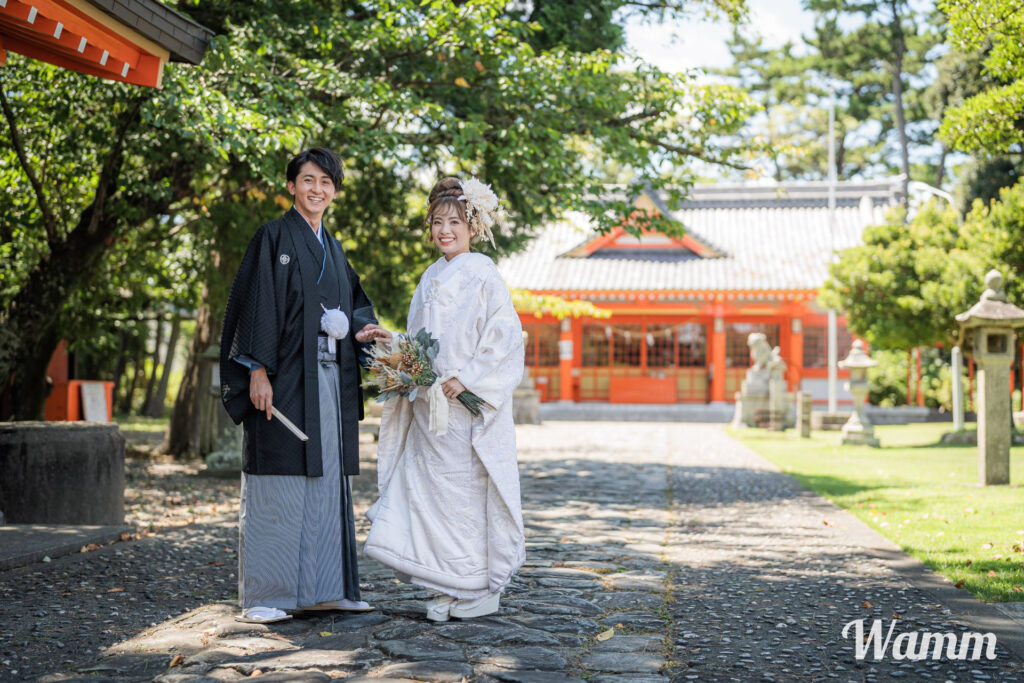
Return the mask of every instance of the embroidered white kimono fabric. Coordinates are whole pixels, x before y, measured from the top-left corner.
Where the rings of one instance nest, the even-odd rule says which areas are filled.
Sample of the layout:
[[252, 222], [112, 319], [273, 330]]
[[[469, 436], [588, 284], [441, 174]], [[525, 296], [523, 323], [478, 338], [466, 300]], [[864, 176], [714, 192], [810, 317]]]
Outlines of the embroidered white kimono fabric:
[[406, 327], [411, 335], [424, 327], [441, 343], [435, 366], [439, 376], [451, 371], [468, 389], [488, 402], [481, 417], [474, 418], [457, 400], [451, 401], [448, 433], [439, 437], [429, 430], [429, 400], [423, 390], [412, 404], [405, 398], [390, 399], [384, 405], [378, 448], [378, 498], [367, 514], [373, 523], [364, 549], [367, 555], [393, 568], [401, 579], [462, 599], [478, 598], [504, 587], [526, 559], [511, 396], [525, 372], [522, 328], [506, 286], [490, 257], [466, 252], [447, 262], [443, 257], [426, 270], [414, 294]]

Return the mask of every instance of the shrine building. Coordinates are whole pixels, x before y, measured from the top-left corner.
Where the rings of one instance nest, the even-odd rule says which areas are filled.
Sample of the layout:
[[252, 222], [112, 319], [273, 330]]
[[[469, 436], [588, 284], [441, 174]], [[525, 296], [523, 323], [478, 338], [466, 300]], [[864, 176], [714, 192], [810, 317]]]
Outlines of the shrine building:
[[[525, 250], [501, 260], [498, 266], [510, 287], [587, 302], [613, 313], [609, 319], [567, 318], [562, 321], [520, 312], [524, 330], [528, 332], [527, 363], [543, 401], [674, 404], [732, 402], [750, 364], [747, 338], [751, 332], [763, 332], [786, 362], [788, 388], [811, 393], [816, 405], [827, 404], [827, 311], [817, 303], [817, 292], [827, 279], [830, 253], [861, 244], [864, 227], [882, 222], [887, 211], [900, 203], [902, 190], [899, 177], [881, 181], [837, 183], [834, 231], [830, 229], [827, 182], [803, 182], [768, 185], [726, 184], [695, 186], [685, 201], [671, 210], [657, 193], [642, 194], [634, 203], [640, 209], [658, 212], [683, 226], [686, 235], [678, 239], [647, 231], [638, 239], [619, 226], [604, 235], [593, 230], [587, 217], [576, 213], [543, 228]], [[837, 356], [844, 358], [852, 343], [844, 318], [839, 315]], [[852, 398], [840, 384], [839, 404], [851, 405]]]

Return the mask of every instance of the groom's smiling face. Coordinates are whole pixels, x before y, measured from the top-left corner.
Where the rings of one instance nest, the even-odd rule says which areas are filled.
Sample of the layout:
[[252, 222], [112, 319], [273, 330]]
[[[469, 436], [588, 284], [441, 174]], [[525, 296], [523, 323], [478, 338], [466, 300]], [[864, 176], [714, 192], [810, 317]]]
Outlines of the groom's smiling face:
[[313, 162], [306, 162], [300, 169], [294, 181], [288, 181], [288, 191], [294, 198], [296, 208], [302, 215], [315, 224], [321, 219], [326, 208], [336, 195], [336, 189], [333, 181], [329, 175]]

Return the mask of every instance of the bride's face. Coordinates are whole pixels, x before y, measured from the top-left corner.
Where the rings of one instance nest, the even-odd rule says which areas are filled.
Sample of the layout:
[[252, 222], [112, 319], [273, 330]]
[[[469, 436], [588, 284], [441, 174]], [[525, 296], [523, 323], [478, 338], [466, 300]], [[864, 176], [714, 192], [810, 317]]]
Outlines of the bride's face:
[[431, 223], [431, 237], [433, 242], [448, 260], [458, 255], [469, 251], [470, 240], [472, 235], [468, 225], [459, 215], [454, 207], [450, 207], [447, 212], [441, 210], [434, 214]]

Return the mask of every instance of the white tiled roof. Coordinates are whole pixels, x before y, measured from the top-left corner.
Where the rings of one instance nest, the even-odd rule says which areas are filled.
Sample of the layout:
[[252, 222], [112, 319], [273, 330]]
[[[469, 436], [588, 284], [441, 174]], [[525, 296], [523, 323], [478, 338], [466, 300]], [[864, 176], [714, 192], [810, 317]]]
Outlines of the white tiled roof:
[[[806, 183], [774, 186], [717, 185], [692, 188], [688, 200], [671, 214], [692, 236], [725, 254], [720, 258], [662, 259], [619, 254], [616, 258], [568, 257], [563, 254], [597, 236], [585, 215], [573, 214], [544, 228], [523, 252], [502, 259], [497, 265], [510, 287], [544, 291], [601, 290], [772, 290], [817, 289], [825, 282], [831, 244], [825, 183]], [[897, 197], [898, 179], [872, 183], [840, 182], [835, 220], [834, 246], [837, 251], [860, 243], [865, 226], [880, 223]], [[659, 197], [651, 197], [664, 208]]]

